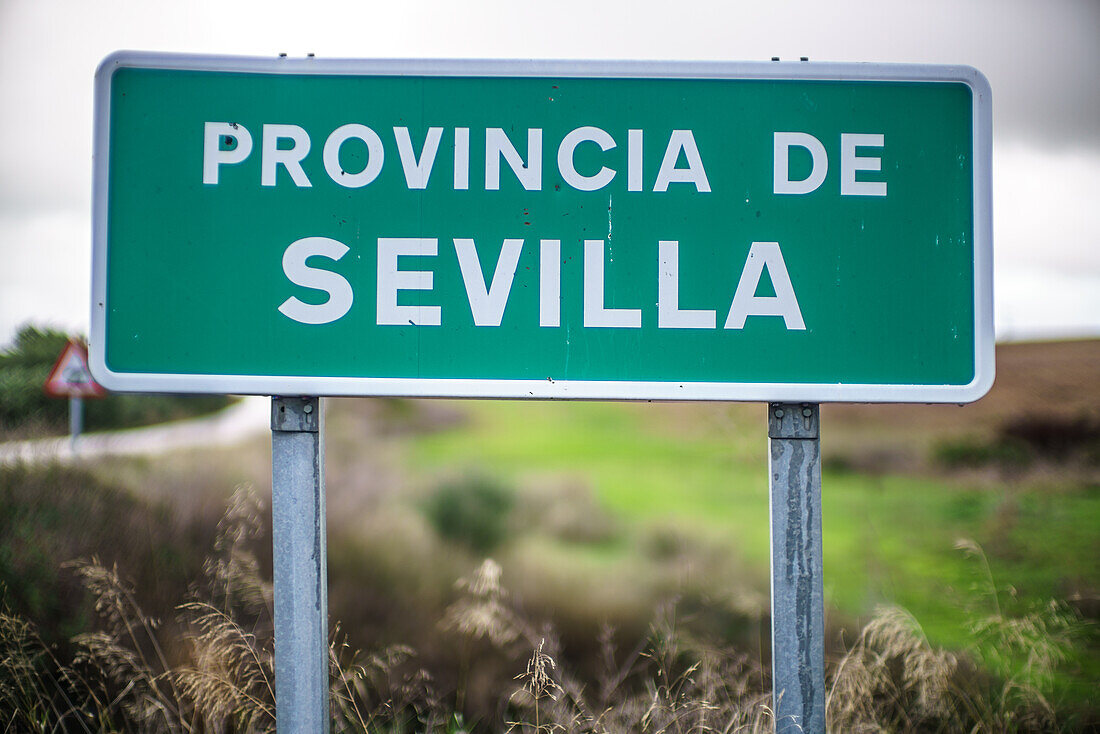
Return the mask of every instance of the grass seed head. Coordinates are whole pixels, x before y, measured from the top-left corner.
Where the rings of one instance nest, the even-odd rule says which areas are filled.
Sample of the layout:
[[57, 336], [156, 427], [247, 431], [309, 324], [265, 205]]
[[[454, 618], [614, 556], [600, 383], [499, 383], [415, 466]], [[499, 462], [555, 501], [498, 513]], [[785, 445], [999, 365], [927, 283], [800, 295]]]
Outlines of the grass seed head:
[[493, 559], [485, 559], [471, 577], [460, 579], [455, 586], [463, 592], [462, 597], [448, 607], [441, 622], [443, 628], [455, 631], [469, 639], [485, 639], [498, 648], [517, 640], [520, 634], [518, 618], [504, 603], [506, 592], [500, 582], [502, 569]]

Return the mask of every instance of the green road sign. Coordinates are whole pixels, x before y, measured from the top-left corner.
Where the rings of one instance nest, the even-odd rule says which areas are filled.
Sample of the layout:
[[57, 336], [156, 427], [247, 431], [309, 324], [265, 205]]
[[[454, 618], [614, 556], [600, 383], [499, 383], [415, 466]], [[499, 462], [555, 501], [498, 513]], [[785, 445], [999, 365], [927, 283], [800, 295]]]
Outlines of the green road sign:
[[105, 59], [97, 75], [92, 366], [96, 379], [110, 389], [324, 395], [410, 395], [579, 398], [967, 402], [984, 395], [993, 380], [990, 203], [990, 92], [984, 77], [967, 67], [786, 63], [693, 64], [245, 59], [122, 53]]

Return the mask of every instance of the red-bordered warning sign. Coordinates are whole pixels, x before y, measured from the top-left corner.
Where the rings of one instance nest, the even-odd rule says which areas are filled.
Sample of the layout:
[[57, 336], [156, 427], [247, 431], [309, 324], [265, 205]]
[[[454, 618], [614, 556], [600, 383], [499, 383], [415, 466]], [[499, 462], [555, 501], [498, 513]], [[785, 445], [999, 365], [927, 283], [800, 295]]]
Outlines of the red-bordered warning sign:
[[44, 386], [45, 394], [55, 397], [69, 397], [92, 398], [103, 397], [107, 391], [94, 380], [88, 367], [88, 358], [86, 348], [76, 341], [70, 340], [54, 365]]

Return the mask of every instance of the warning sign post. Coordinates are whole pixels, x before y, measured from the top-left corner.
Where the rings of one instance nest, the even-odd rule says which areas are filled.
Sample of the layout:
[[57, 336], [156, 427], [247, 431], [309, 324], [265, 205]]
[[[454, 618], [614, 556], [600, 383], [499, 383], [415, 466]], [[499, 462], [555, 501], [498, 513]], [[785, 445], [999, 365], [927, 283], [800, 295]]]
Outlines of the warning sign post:
[[83, 426], [83, 398], [100, 398], [106, 396], [106, 390], [94, 380], [88, 367], [88, 356], [85, 347], [80, 343], [70, 339], [48, 376], [43, 389], [46, 394], [53, 397], [70, 398], [70, 425], [71, 445], [74, 450]]

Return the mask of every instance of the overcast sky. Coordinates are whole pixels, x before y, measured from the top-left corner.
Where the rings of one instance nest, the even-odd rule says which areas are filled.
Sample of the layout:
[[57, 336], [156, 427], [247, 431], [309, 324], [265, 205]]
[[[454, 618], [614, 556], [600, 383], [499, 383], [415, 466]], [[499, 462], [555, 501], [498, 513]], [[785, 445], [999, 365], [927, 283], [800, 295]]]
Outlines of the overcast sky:
[[445, 58], [449, 57], [686, 60], [761, 60], [807, 56], [813, 61], [859, 61], [970, 64], [990, 78], [994, 102], [994, 229], [996, 318], [1000, 339], [1100, 334], [1100, 9], [1099, 0], [1009, 0], [909, 2], [712, 2], [624, 0], [485, 1], [407, 0], [400, 2], [151, 2], [147, 0], [0, 0], [0, 345], [7, 342], [17, 326], [29, 320], [87, 332], [90, 282], [90, 201], [93, 73], [98, 62], [112, 50], [129, 49], [271, 56], [277, 54], [358, 57]]

